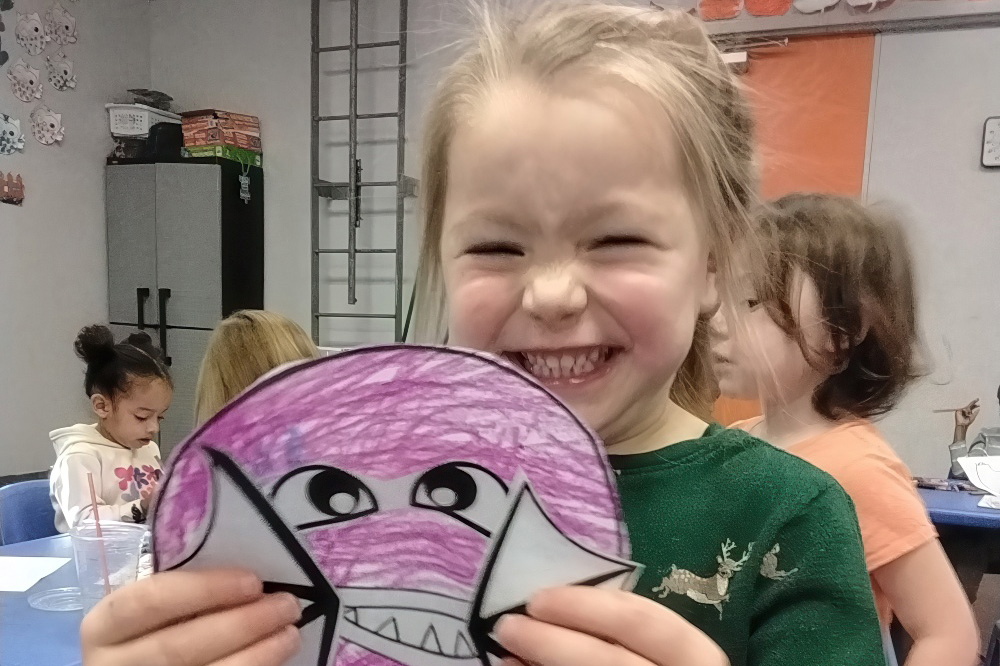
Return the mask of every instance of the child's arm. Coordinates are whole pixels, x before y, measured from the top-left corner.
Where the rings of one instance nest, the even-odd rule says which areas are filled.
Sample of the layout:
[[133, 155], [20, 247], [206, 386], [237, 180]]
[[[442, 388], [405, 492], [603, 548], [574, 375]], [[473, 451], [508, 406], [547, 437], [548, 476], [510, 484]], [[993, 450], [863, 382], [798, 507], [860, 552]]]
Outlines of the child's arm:
[[747, 664], [753, 666], [884, 666], [884, 658], [881, 634], [864, 557], [859, 529], [852, 504], [843, 489], [832, 482], [777, 531], [775, 544], [763, 544], [767, 550], [780, 546], [772, 562], [765, 558], [758, 580], [754, 605], [753, 630], [749, 640]]
[[71, 530], [84, 520], [93, 519], [94, 515], [89, 488], [88, 473], [93, 475], [95, 485], [98, 489], [97, 496], [97, 512], [101, 520], [124, 521], [133, 521], [133, 506], [142, 513], [146, 512], [141, 500], [118, 504], [107, 504], [101, 496], [99, 491], [101, 480], [101, 461], [95, 456], [82, 452], [68, 454], [59, 458], [53, 468], [51, 486], [58, 506], [65, 518], [67, 525]]
[[299, 603], [288, 594], [263, 595], [261, 582], [250, 573], [220, 570], [216, 571], [158, 573], [149, 578], [119, 589], [104, 599], [85, 617], [81, 626], [81, 644], [84, 666], [133, 666], [137, 664], [183, 664], [187, 666], [277, 666], [286, 662], [299, 648], [299, 634], [292, 624], [300, 617]]
[[888, 597], [897, 616], [914, 643], [904, 666], [935, 666], [947, 663], [956, 666], [971, 666], [979, 663], [979, 638], [973, 614], [961, 585], [939, 542], [935, 539], [875, 570], [871, 575]]
[[965, 478], [965, 473], [957, 461], [959, 457], [967, 456], [970, 452], [966, 439], [968, 430], [974, 421], [979, 411], [978, 398], [963, 408], [956, 410], [954, 414], [955, 426], [952, 443], [949, 447], [952, 466], [949, 475], [954, 478]]
[[587, 587], [566, 587], [540, 592], [527, 606], [528, 616], [514, 615], [503, 618], [497, 626], [496, 635], [499, 642], [524, 662], [542, 666], [605, 666], [612, 664], [623, 666], [728, 666], [729, 660], [720, 648], [701, 631], [662, 605], [631, 593]]

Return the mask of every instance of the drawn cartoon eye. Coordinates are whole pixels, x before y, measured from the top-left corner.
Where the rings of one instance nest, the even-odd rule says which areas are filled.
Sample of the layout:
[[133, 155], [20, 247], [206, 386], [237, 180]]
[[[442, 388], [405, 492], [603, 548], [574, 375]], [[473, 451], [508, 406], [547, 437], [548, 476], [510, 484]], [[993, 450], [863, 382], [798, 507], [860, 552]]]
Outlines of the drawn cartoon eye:
[[299, 529], [308, 529], [314, 527], [353, 520], [378, 511], [378, 504], [370, 489], [358, 478], [338, 468], [319, 465], [314, 465], [297, 469], [287, 474], [278, 481], [270, 493], [276, 509]]
[[415, 482], [411, 496], [411, 505], [447, 514], [487, 536], [497, 528], [507, 509], [507, 485], [492, 472], [473, 463], [455, 462], [441, 465], [426, 472]]

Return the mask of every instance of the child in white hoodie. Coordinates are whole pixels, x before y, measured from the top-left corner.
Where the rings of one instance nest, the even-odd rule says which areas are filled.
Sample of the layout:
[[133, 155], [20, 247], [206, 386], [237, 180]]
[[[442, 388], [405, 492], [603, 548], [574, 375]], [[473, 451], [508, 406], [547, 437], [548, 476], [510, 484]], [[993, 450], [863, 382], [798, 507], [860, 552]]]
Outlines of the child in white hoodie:
[[75, 342], [76, 353], [86, 363], [85, 388], [98, 422], [92, 425], [80, 424], [52, 431], [50, 436], [58, 456], [50, 477], [50, 493], [55, 511], [55, 526], [61, 532], [70, 531], [82, 521], [93, 517], [87, 473], [93, 474], [97, 498], [97, 511], [101, 520], [143, 522], [161, 473], [159, 450], [153, 439], [172, 398], [171, 378], [160, 351], [154, 347], [148, 334], [141, 332], [130, 335], [125, 341], [115, 344], [111, 331], [106, 326], [94, 325], [83, 328]]

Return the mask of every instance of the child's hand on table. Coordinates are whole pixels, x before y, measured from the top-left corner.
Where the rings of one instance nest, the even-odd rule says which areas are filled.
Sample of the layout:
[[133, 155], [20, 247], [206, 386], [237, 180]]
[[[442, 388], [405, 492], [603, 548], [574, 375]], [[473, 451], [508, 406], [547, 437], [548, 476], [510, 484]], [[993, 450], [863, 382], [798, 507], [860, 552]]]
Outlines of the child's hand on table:
[[299, 632], [293, 625], [300, 617], [299, 603], [292, 596], [285, 594], [265, 595], [259, 580], [250, 573], [232, 570], [159, 573], [118, 590], [104, 599], [84, 618], [81, 628], [81, 643], [84, 666], [161, 666], [279, 666], [299, 649]]
[[[631, 593], [587, 587], [566, 587], [541, 592], [527, 605], [528, 616], [510, 615], [499, 621], [495, 632], [497, 640], [523, 662], [543, 666], [605, 666], [610, 663], [622, 666], [728, 666], [729, 660], [720, 648], [706, 635], [672, 611], [652, 601]], [[514, 666], [519, 663], [517, 659], [507, 659], [506, 666]]]

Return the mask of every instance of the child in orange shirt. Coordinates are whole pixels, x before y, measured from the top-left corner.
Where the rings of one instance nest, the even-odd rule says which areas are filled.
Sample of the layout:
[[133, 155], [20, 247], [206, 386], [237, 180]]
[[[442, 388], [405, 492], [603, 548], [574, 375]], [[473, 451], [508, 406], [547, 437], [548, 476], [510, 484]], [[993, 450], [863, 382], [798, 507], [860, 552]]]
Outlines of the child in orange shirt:
[[907, 384], [915, 377], [914, 348], [917, 339], [914, 290], [908, 249], [900, 223], [850, 199], [834, 195], [798, 194], [783, 197], [757, 216], [750, 254], [761, 250], [760, 261], [746, 261], [743, 301], [731, 304], [713, 318], [713, 365], [723, 396], [759, 400], [765, 416], [733, 424], [806, 460], [832, 475], [850, 495], [856, 506], [877, 608], [885, 629], [895, 614], [914, 642], [905, 666], [971, 665], [978, 662], [978, 637], [971, 609], [904, 465], [869, 419], [891, 410]]

